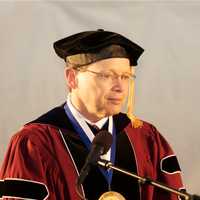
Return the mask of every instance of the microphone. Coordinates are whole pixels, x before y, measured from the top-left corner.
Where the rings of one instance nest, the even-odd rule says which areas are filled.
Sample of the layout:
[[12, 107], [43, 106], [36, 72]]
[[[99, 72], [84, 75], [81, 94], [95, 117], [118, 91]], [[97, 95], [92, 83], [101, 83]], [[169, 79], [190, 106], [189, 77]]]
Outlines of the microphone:
[[32, 199], [42, 200], [47, 198], [49, 194], [46, 185], [42, 183], [30, 180], [28, 180], [17, 178], [7, 178], [3, 180], [0, 180], [0, 199], [6, 197], [13, 198]]
[[97, 163], [98, 159], [99, 161], [100, 156], [106, 153], [107, 153], [110, 148], [112, 144], [112, 135], [107, 131], [100, 131], [95, 137], [92, 142], [91, 149], [82, 168], [80, 172], [80, 174], [78, 178], [77, 185], [80, 186], [83, 182], [86, 177], [91, 169], [92, 165], [98, 164]]

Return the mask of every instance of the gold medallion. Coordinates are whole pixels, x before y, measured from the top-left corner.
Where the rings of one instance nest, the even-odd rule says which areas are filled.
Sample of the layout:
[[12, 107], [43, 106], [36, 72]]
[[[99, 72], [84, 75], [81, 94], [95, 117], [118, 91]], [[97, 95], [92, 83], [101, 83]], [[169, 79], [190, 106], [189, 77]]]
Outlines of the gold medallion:
[[120, 193], [113, 191], [110, 191], [103, 193], [98, 200], [126, 200]]

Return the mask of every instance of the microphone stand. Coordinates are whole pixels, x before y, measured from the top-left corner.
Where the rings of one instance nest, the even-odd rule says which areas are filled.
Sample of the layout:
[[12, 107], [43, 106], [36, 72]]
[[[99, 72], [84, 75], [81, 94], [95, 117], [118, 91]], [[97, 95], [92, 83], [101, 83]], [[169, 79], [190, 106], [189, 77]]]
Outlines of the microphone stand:
[[142, 184], [147, 184], [152, 185], [156, 187], [160, 188], [166, 191], [171, 192], [182, 197], [186, 200], [200, 200], [200, 196], [196, 195], [192, 195], [188, 193], [179, 191], [164, 184], [157, 181], [155, 181], [149, 178], [145, 178], [137, 175], [135, 173], [131, 173], [125, 170], [120, 168], [113, 165], [110, 161], [104, 160], [102, 160], [102, 159], [98, 161], [97, 164], [107, 169], [111, 169], [122, 173], [130, 176], [139, 180], [137, 181]]

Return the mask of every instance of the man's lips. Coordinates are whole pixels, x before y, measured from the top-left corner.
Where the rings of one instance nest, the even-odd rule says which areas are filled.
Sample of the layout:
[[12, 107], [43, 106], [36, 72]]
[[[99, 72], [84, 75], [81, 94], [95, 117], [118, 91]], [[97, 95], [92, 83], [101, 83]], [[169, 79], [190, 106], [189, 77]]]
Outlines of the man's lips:
[[113, 102], [111, 103], [118, 105], [116, 104], [121, 104], [122, 100], [121, 98], [108, 98], [108, 101]]

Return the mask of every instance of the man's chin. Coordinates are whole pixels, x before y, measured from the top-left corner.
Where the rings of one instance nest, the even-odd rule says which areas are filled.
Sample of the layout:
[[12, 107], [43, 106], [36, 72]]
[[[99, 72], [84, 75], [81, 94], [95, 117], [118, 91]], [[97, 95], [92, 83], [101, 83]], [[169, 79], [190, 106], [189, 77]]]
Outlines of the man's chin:
[[101, 118], [115, 115], [120, 113], [122, 108], [120, 107], [122, 106], [109, 106], [105, 108], [101, 111], [103, 112], [99, 112], [99, 115]]
[[108, 109], [107, 114], [110, 116], [115, 115], [120, 113], [121, 109], [122, 108], [116, 108], [110, 109], [109, 107], [109, 111]]

